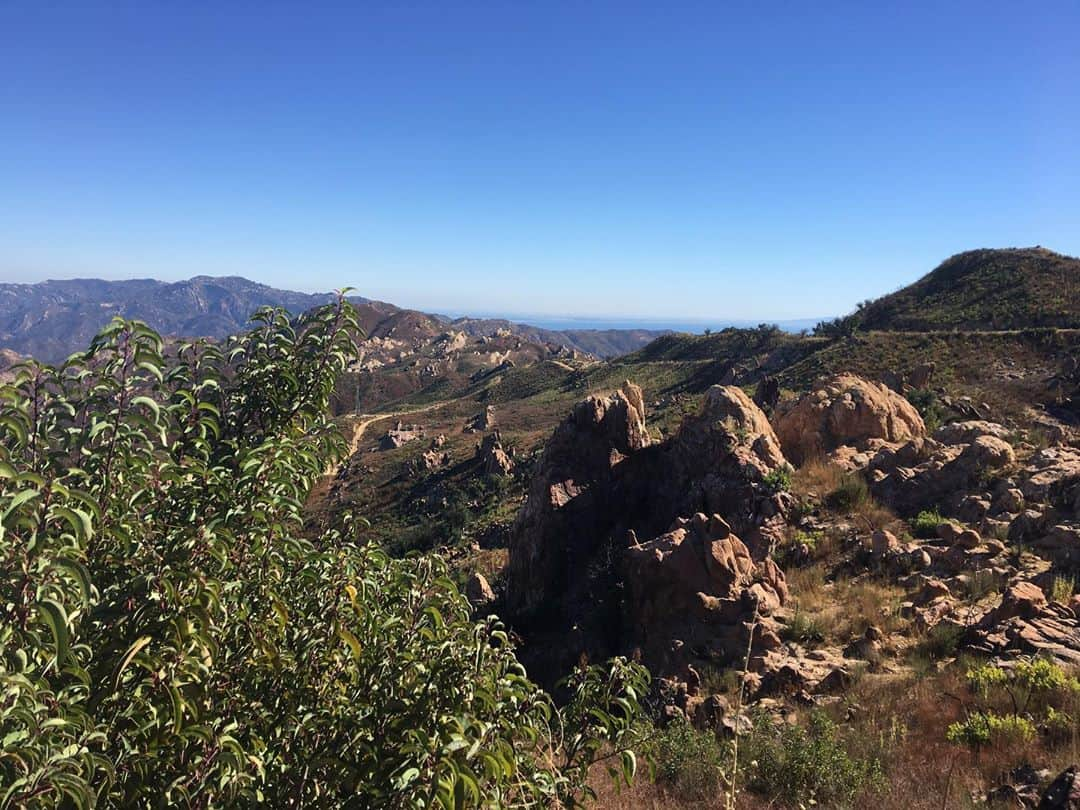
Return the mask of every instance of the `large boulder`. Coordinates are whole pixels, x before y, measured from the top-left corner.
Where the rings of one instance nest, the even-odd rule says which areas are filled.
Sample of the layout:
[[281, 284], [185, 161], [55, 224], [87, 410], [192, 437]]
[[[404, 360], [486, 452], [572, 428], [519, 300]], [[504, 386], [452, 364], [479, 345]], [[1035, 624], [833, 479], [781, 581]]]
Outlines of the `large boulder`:
[[785, 455], [795, 464], [801, 464], [812, 458], [829, 453], [842, 446], [865, 447], [874, 439], [889, 443], [900, 443], [926, 435], [925, 425], [917, 410], [903, 397], [882, 384], [869, 381], [854, 375], [845, 373], [829, 378], [789, 407], [780, 410], [774, 418], [774, 426]]
[[747, 548], [721, 517], [698, 514], [689, 519], [681, 519], [667, 532], [645, 543], [631, 545], [624, 553], [624, 577], [627, 593], [624, 610], [627, 644], [637, 646], [650, 670], [665, 676], [685, 673], [692, 664], [704, 659], [714, 665], [733, 665], [746, 655], [752, 626], [755, 622], [752, 649], [760, 654], [779, 646], [776, 622], [769, 617], [787, 601], [788, 593], [782, 571], [769, 559], [756, 564]]
[[624, 459], [649, 445], [641, 388], [628, 382], [619, 391], [607, 396], [592, 396], [577, 405], [567, 419], [558, 426], [546, 447], [530, 486], [526, 503], [515, 521], [511, 534], [507, 596], [512, 612], [530, 613], [551, 601], [548, 597], [568, 594], [568, 579], [587, 567], [610, 531], [612, 521], [614, 470]]

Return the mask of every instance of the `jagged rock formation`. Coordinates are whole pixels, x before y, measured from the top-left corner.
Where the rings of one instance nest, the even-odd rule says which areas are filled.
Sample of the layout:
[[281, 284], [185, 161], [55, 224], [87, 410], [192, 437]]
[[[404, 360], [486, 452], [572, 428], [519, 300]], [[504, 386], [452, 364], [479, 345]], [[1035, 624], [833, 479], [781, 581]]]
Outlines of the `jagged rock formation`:
[[488, 405], [484, 410], [472, 417], [463, 430], [464, 433], [486, 432], [493, 429], [496, 423], [494, 406]]
[[[763, 485], [763, 478], [785, 461], [767, 418], [741, 389], [716, 386], [709, 390], [700, 413], [686, 419], [677, 433], [663, 443], [652, 443], [646, 430], [641, 389], [629, 383], [612, 396], [587, 398], [554, 432], [543, 454], [523, 508], [511, 531], [506, 601], [517, 626], [538, 641], [529, 647], [543, 652], [543, 659], [530, 663], [530, 671], [558, 672], [583, 652], [597, 658], [635, 647], [650, 631], [649, 656], [663, 666], [661, 650], [679, 638], [660, 620], [649, 632], [626, 598], [650, 569], [642, 563], [627, 567], [641, 552], [626, 551], [644, 537], [652, 553], [674, 557], [654, 571], [656, 577], [672, 579], [705, 543], [699, 530], [688, 542], [685, 524], [664, 535], [675, 520], [700, 513], [713, 516], [714, 536], [708, 539], [732, 550], [740, 600], [747, 571], [738, 566], [765, 557], [775, 525], [781, 523], [786, 500]], [[672, 604], [693, 603], [707, 568], [686, 582], [686, 592]], [[773, 595], [782, 593], [782, 577], [767, 562], [753, 568], [773, 579]], [[729, 599], [737, 597], [715, 583], [702, 592]], [[730, 607], [714, 614], [732, 618]], [[744, 540], [728, 540], [728, 534], [736, 534]]]
[[716, 665], [733, 666], [747, 653], [752, 625], [756, 619], [752, 640], [754, 670], [762, 654], [780, 646], [777, 626], [771, 615], [787, 601], [788, 592], [783, 573], [770, 558], [756, 564], [747, 548], [721, 517], [698, 514], [689, 519], [681, 519], [667, 532], [647, 542], [626, 548], [623, 565], [627, 593], [624, 614], [629, 636], [640, 648], [644, 661], [654, 673], [687, 674], [694, 661], [704, 659]]
[[483, 474], [497, 476], [508, 476], [513, 473], [514, 463], [510, 454], [505, 451], [501, 443], [501, 438], [498, 430], [484, 437], [483, 441], [477, 446], [475, 457]]
[[794, 464], [801, 464], [808, 460], [832, 452], [843, 445], [865, 450], [873, 439], [888, 443], [898, 443], [924, 436], [926, 432], [922, 418], [908, 401], [882, 384], [871, 382], [851, 374], [839, 374], [821, 383], [818, 387], [787, 408], [782, 407], [774, 417], [775, 430], [786, 455]]

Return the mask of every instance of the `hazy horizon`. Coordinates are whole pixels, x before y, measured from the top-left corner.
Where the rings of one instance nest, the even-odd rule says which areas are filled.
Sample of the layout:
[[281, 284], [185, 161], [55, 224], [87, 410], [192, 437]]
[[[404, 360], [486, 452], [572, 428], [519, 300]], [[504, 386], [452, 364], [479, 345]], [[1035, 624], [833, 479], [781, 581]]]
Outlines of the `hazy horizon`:
[[601, 3], [588, 6], [276, 6], [257, 9], [88, 5], [0, 8], [0, 66], [12, 80], [0, 86], [5, 125], [0, 130], [0, 274], [6, 282], [61, 276], [180, 279], [196, 275], [239, 275], [280, 288], [307, 290], [354, 286], [366, 296], [421, 310], [695, 322], [805, 319], [850, 311], [855, 304], [916, 280], [952, 254], [972, 248], [1041, 245], [1068, 254], [1080, 254], [1080, 156], [1073, 143], [1080, 120], [1080, 51], [1074, 47], [1080, 12], [1074, 4], [911, 6], [899, 11], [835, 4], [806, 9], [680, 5], [662, 10]]

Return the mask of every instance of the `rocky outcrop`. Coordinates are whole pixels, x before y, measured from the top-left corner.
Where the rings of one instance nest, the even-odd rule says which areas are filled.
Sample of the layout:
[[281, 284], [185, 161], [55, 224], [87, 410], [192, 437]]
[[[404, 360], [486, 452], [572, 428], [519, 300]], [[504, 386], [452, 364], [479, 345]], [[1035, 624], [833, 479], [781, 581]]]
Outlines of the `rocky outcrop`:
[[484, 437], [483, 441], [476, 448], [475, 458], [479, 465], [481, 472], [486, 475], [505, 477], [513, 473], [514, 463], [509, 453], [505, 451], [501, 443], [501, 438], [498, 430]]
[[527, 500], [512, 529], [508, 570], [508, 599], [512, 611], [523, 615], [567, 597], [576, 598], [572, 583], [587, 568], [602, 545], [610, 541], [616, 503], [615, 470], [624, 459], [649, 445], [641, 389], [627, 382], [621, 390], [607, 397], [593, 396], [578, 404], [549, 440], [529, 489]]
[[405, 425], [398, 421], [393, 428], [389, 429], [380, 440], [379, 447], [382, 450], [389, 450], [399, 448], [410, 442], [423, 438], [424, 434], [423, 427], [415, 425]]
[[645, 543], [631, 545], [624, 553], [624, 580], [627, 591], [624, 612], [627, 641], [641, 650], [644, 661], [654, 673], [681, 674], [698, 659], [722, 666], [732, 665], [746, 655], [752, 623], [758, 622], [753, 635], [753, 650], [760, 654], [780, 646], [777, 626], [771, 615], [787, 601], [788, 592], [783, 573], [770, 558], [756, 564], [746, 547], [721, 517], [698, 514], [689, 520], [681, 519], [667, 532]]
[[1048, 602], [1042, 590], [1032, 582], [1020, 581], [1010, 586], [1005, 592], [999, 605], [987, 613], [971, 631], [965, 648], [985, 655], [1006, 659], [1022, 655], [1037, 655], [1049, 657], [1068, 665], [1080, 665], [1080, 623], [1074, 606]]
[[897, 448], [883, 448], [873, 458], [867, 472], [873, 494], [903, 514], [913, 514], [919, 510], [936, 507], [951, 510], [958, 508], [962, 499], [988, 477], [1015, 464], [1015, 454], [1008, 442], [991, 435], [978, 435], [971, 443], [946, 445], [930, 439], [915, 439]]
[[[649, 441], [640, 389], [629, 383], [609, 397], [589, 397], [556, 429], [538, 464], [525, 503], [510, 533], [506, 602], [516, 627], [531, 637], [529, 647], [543, 651], [542, 660], [527, 662], [530, 668], [563, 673], [583, 652], [594, 660], [632, 649], [638, 637], [625, 622], [623, 602], [630, 586], [625, 565], [629, 547], [665, 535], [677, 519], [699, 513], [716, 516], [739, 541], [750, 559], [762, 561], [782, 522], [789, 495], [773, 493], [764, 483], [765, 477], [785, 461], [767, 418], [740, 388], [715, 386], [707, 392], [700, 412], [685, 419], [677, 433], [659, 444]], [[674, 542], [670, 536], [653, 546], [654, 553]], [[679, 561], [691, 546], [674, 557]]]
[[925, 436], [925, 426], [919, 414], [906, 399], [882, 384], [872, 382], [851, 374], [840, 374], [826, 380], [791, 406], [781, 409], [774, 418], [776, 433], [786, 456], [795, 464], [801, 464], [810, 459], [833, 451], [842, 446], [865, 448], [872, 439], [894, 444]]
[[484, 410], [472, 417], [463, 430], [464, 433], [486, 432], [491, 430], [496, 426], [495, 410], [493, 406], [487, 405]]
[[1036, 810], [1080, 810], [1080, 768], [1074, 765], [1065, 770], [1054, 779], [1042, 795]]

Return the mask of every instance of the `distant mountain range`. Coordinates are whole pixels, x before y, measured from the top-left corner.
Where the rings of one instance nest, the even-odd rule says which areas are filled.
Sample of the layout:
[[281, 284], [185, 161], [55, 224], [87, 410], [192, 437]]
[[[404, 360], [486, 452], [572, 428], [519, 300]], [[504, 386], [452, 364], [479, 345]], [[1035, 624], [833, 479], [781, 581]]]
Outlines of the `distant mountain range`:
[[[253, 312], [261, 306], [281, 306], [296, 314], [333, 299], [332, 294], [310, 294], [273, 288], [241, 277], [199, 277], [172, 283], [148, 279], [113, 281], [94, 279], [51, 280], [32, 284], [0, 284], [0, 347], [47, 362], [57, 362], [87, 346], [92, 336], [115, 315], [142, 320], [166, 336], [221, 338], [245, 329]], [[608, 358], [636, 350], [667, 330], [621, 329], [584, 329], [552, 330], [496, 319], [450, 318], [413, 311], [361, 297], [351, 297], [360, 312], [361, 324], [371, 337], [433, 338], [451, 329], [475, 335], [506, 329], [528, 340], [560, 346]]]

